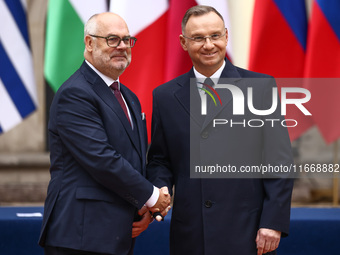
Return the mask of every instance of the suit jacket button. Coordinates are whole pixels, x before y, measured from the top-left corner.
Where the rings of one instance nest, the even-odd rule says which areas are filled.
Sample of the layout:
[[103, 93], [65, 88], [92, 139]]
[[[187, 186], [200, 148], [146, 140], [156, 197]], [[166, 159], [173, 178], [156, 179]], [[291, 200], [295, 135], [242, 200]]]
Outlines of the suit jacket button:
[[204, 204], [206, 208], [208, 208], [212, 207], [212, 202], [209, 200], [207, 200], [207, 202], [206, 200]]
[[206, 131], [204, 131], [201, 135], [201, 137], [205, 139], [209, 137], [209, 133]]

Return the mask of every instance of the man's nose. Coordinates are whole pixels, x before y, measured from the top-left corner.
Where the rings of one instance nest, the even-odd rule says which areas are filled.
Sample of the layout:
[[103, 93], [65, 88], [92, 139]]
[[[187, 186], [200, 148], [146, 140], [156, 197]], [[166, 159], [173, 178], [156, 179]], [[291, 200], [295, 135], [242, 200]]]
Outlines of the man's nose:
[[119, 49], [126, 49], [127, 47], [127, 46], [122, 39], [117, 46], [116, 48]]
[[204, 43], [204, 48], [209, 49], [213, 48], [214, 47], [214, 43], [212, 41], [210, 37], [206, 37]]

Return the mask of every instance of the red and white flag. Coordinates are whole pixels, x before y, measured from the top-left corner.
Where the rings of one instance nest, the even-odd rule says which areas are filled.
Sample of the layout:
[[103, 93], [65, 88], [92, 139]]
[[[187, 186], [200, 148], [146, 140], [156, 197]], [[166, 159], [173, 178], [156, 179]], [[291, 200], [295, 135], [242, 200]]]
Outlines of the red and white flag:
[[141, 103], [143, 112], [145, 112], [147, 121], [148, 133], [150, 134], [152, 107], [152, 90], [156, 87], [164, 82], [165, 78], [166, 50], [166, 37], [167, 33], [166, 28], [167, 22], [168, 0], [159, 0], [155, 1], [151, 0], [135, 1], [137, 0], [116, 1], [112, 0], [110, 6], [110, 11], [119, 14], [127, 23], [131, 35], [137, 37], [137, 41], [132, 51], [132, 60], [130, 65], [124, 72], [120, 78], [120, 81], [131, 89], [138, 97]]
[[[127, 23], [131, 34], [138, 39], [132, 51], [132, 61], [130, 65], [124, 72], [120, 78], [121, 82], [126, 85], [137, 95], [141, 102], [143, 111], [146, 113], [148, 132], [150, 135], [151, 127], [152, 103], [152, 92], [154, 88], [188, 71], [192, 67], [192, 63], [187, 53], [180, 46], [179, 36], [181, 33], [181, 21], [187, 9], [198, 4], [210, 5], [216, 8], [223, 16], [230, 35], [227, 1], [214, 0], [170, 0], [127, 0], [123, 1], [115, 0], [110, 0], [110, 11], [119, 14]], [[228, 56], [230, 58], [230, 40], [229, 38], [229, 44], [227, 48]]]

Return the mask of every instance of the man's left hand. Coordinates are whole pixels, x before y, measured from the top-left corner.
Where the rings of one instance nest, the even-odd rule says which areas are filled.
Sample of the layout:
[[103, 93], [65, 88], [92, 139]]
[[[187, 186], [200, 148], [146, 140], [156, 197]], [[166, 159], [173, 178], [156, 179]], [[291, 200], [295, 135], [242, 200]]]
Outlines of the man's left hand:
[[280, 241], [281, 236], [281, 232], [279, 231], [274, 230], [265, 228], [262, 228], [258, 230], [258, 231], [256, 239], [257, 249], [258, 250], [257, 255], [261, 255], [275, 250], [277, 249]]
[[148, 228], [149, 225], [153, 220], [152, 216], [147, 208], [144, 206], [143, 208], [138, 211], [138, 214], [142, 216], [142, 219], [139, 221], [133, 222], [132, 229], [132, 238], [134, 238], [138, 236], [144, 231]]

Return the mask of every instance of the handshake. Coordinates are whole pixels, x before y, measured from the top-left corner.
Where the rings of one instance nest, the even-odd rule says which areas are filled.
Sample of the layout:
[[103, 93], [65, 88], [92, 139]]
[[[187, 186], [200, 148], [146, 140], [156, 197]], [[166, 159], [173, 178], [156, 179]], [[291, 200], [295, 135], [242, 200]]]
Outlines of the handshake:
[[157, 221], [162, 221], [164, 216], [166, 216], [171, 207], [170, 206], [171, 197], [170, 195], [167, 187], [163, 187], [160, 189], [158, 189], [159, 193], [158, 199], [156, 203], [151, 207], [147, 207], [145, 204], [138, 212], [138, 214], [143, 218], [139, 221], [133, 222], [132, 229], [132, 238], [136, 237], [145, 230], [146, 230], [148, 226], [152, 221], [154, 217]]
[[164, 220], [163, 219], [163, 217], [166, 216], [171, 207], [170, 208], [171, 197], [169, 193], [168, 188], [165, 186], [159, 189], [159, 195], [158, 199], [156, 203], [153, 207], [149, 208], [148, 208], [153, 214], [154, 218], [158, 221]]
[[158, 221], [162, 221], [164, 216], [166, 216], [171, 207], [170, 206], [171, 197], [170, 195], [167, 187], [163, 187], [160, 189], [158, 189], [159, 193], [158, 199], [156, 203], [151, 207], [147, 207], [145, 204], [138, 212], [138, 214], [143, 218], [139, 221], [137, 221], [133, 222], [132, 229], [132, 238], [135, 238], [145, 230], [146, 230], [148, 226], [153, 220], [153, 218], [157, 220]]

